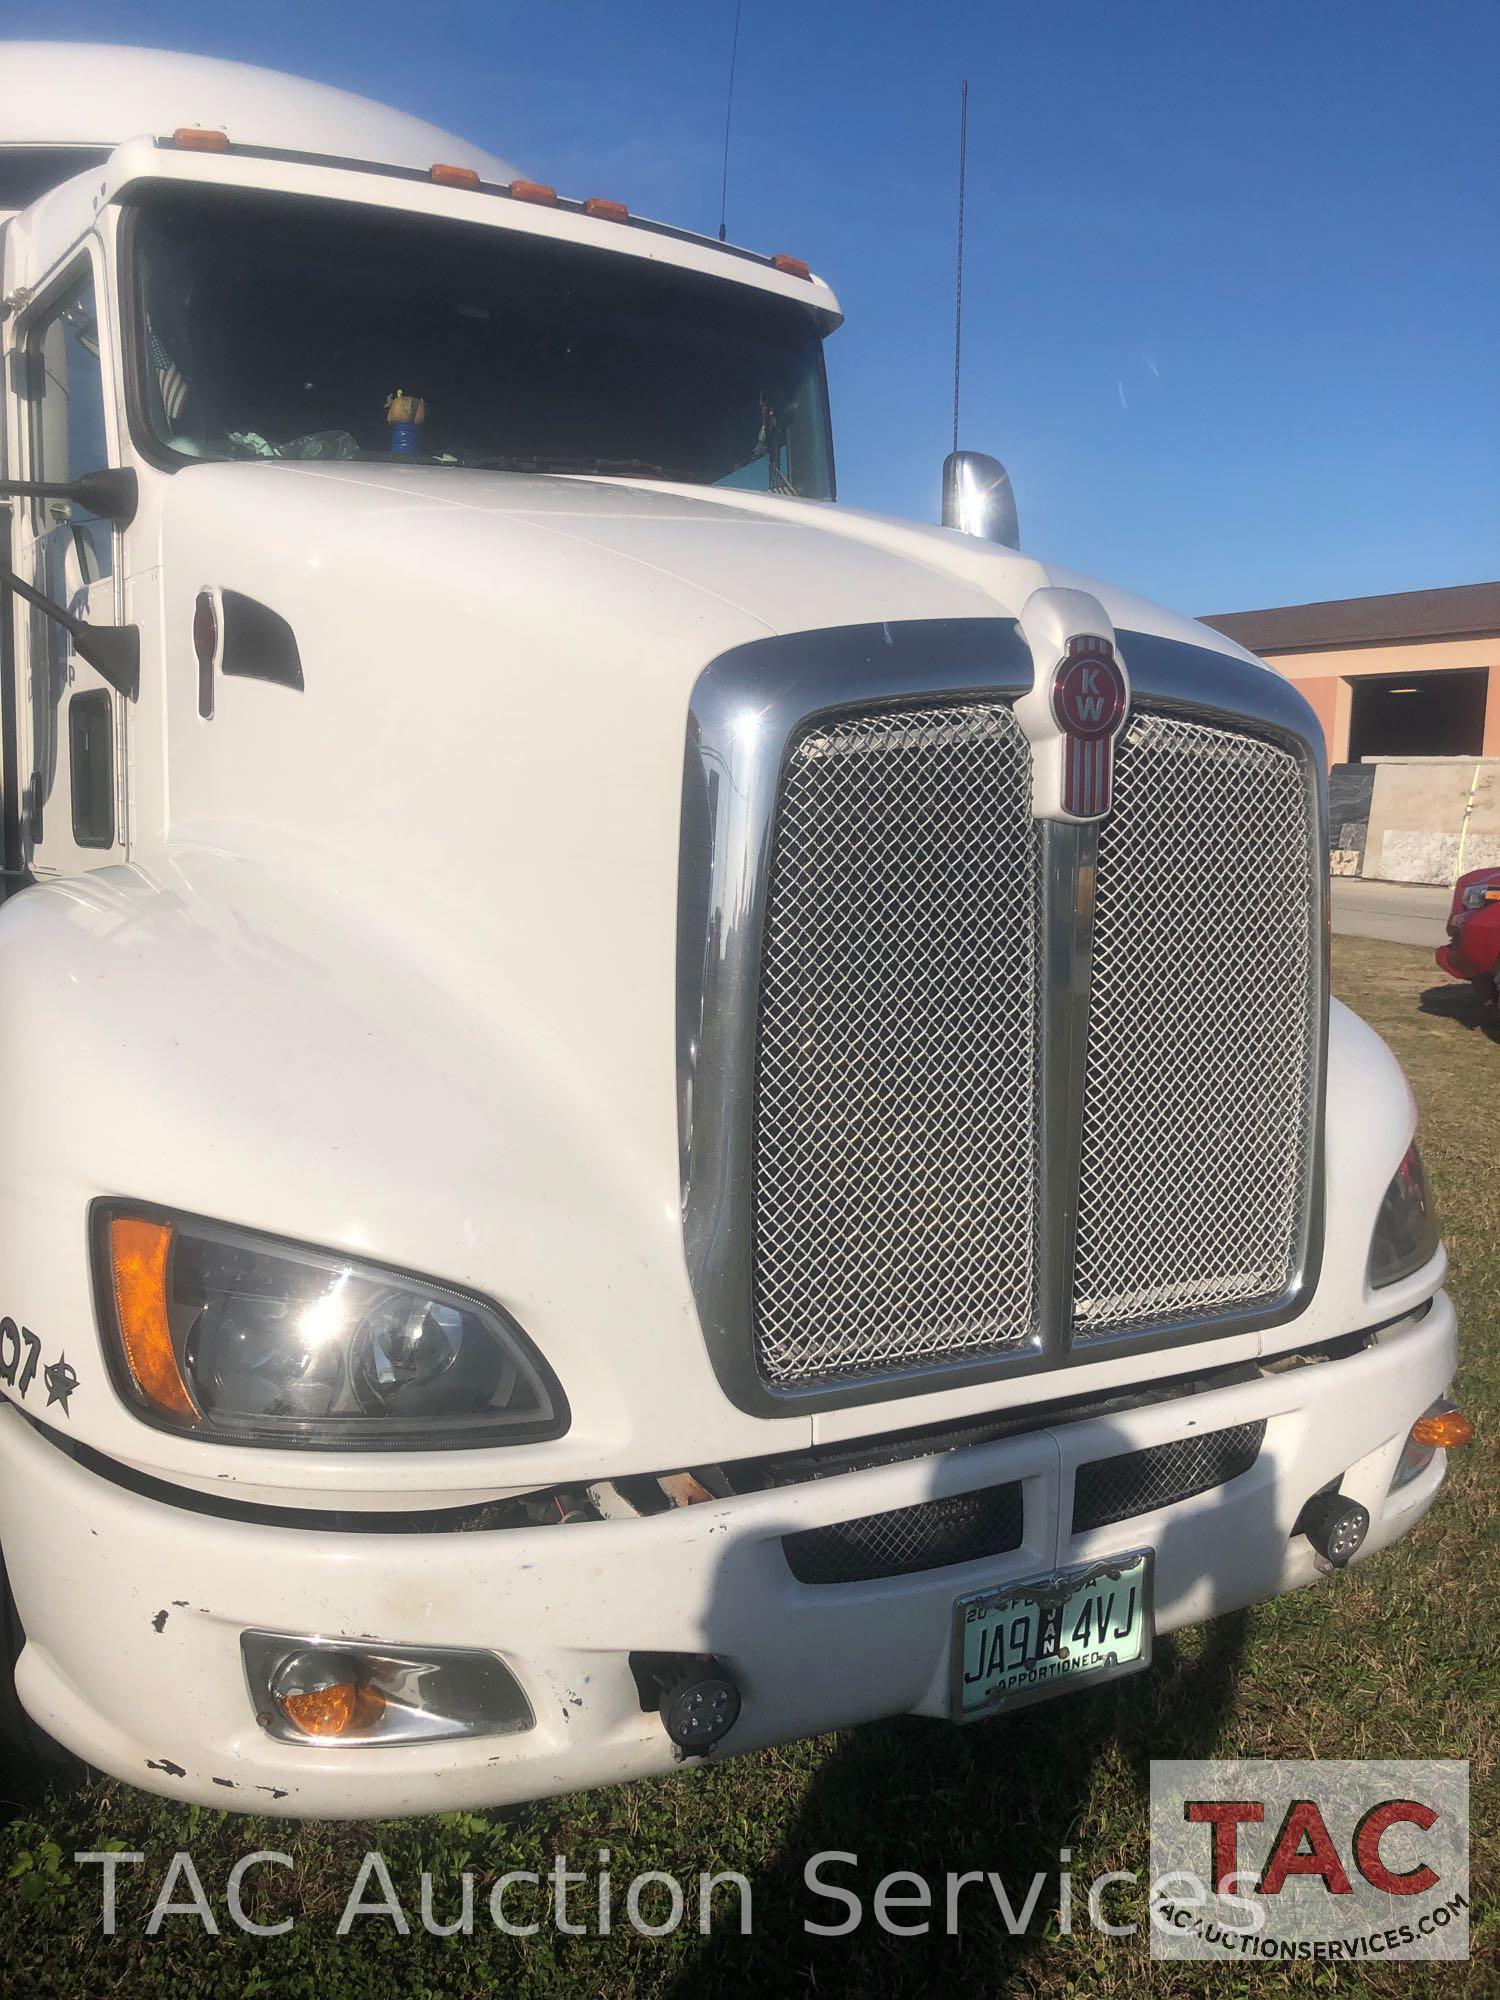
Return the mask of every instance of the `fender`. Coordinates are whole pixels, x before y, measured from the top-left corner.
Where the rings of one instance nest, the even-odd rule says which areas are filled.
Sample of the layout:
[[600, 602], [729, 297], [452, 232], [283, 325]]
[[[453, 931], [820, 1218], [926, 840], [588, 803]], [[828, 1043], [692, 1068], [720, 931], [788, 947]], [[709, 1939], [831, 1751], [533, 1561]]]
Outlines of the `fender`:
[[41, 1399], [40, 1378], [21, 1403], [31, 1417], [140, 1470], [252, 1498], [390, 1506], [391, 1453], [293, 1454], [168, 1437], [138, 1422], [116, 1398], [102, 1364], [86, 1256], [86, 1208], [99, 1195], [131, 1196], [375, 1258], [487, 1293], [513, 1312], [562, 1378], [574, 1415], [569, 1435], [548, 1444], [401, 1455], [400, 1485], [409, 1504], [446, 1504], [558, 1480], [768, 1450], [790, 1427], [737, 1416], [714, 1384], [685, 1278], [668, 1103], [659, 1160], [620, 1113], [617, 1094], [498, 977], [465, 981], [461, 956], [422, 948], [430, 916], [392, 898], [384, 934], [304, 871], [295, 882], [251, 855], [209, 847], [171, 847], [162, 861], [29, 888], [0, 912], [0, 1091], [7, 1108], [7, 1141], [0, 1169], [0, 1311], [40, 1336], [43, 1366], [63, 1354], [79, 1383], [64, 1407]]
[[1417, 1106], [1404, 1070], [1380, 1036], [1348, 1008], [1335, 999], [1330, 1008], [1325, 1137], [1325, 1243], [1323, 1275], [1311, 1309], [1332, 1333], [1336, 1321], [1347, 1327], [1377, 1324], [1407, 1311], [1428, 1298], [1447, 1272], [1447, 1252], [1440, 1248], [1436, 1261], [1410, 1279], [1372, 1292], [1367, 1279], [1370, 1244], [1381, 1201], [1417, 1129]]

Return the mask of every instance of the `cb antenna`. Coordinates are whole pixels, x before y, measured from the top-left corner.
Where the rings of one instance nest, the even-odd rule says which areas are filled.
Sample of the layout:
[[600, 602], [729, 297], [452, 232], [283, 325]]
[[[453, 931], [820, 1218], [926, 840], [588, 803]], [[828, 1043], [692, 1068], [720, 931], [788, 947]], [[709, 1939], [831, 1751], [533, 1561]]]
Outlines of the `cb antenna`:
[[959, 446], [964, 237], [966, 174], [968, 82], [965, 78], [961, 86], [956, 261], [953, 408], [953, 452], [957, 453]]
[[721, 189], [721, 215], [717, 239], [722, 242], [726, 240], [727, 196], [727, 179], [730, 139], [730, 131], [739, 35], [743, 0], [736, 0], [735, 18], [726, 102]]

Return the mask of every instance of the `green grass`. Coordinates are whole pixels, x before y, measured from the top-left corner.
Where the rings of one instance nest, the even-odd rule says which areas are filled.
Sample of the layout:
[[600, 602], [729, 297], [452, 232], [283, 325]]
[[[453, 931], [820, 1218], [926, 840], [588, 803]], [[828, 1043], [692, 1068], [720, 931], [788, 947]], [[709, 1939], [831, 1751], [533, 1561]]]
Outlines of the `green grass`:
[[[1162, 1644], [1149, 1674], [968, 1731], [911, 1719], [819, 1739], [681, 1776], [518, 1810], [349, 1826], [253, 1820], [173, 1805], [111, 1781], [32, 1803], [0, 1831], [0, 1982], [27, 1994], [529, 1995], [948, 1994], [1132, 1995], [1149, 1979], [1153, 1993], [1494, 1993], [1493, 1823], [1486, 1818], [1500, 1682], [1493, 1543], [1500, 1198], [1495, 1159], [1500, 1049], [1459, 987], [1423, 1008], [1422, 992], [1441, 984], [1425, 952], [1342, 938], [1335, 942], [1335, 986], [1401, 1054], [1422, 1104], [1423, 1144], [1451, 1253], [1465, 1349], [1459, 1390], [1479, 1432], [1434, 1511], [1409, 1539], [1361, 1570]], [[1467, 1966], [1248, 1968], [1149, 1965], [1145, 1935], [1113, 1942], [1083, 1925], [1067, 1938], [1042, 1924], [1014, 1939], [974, 1901], [959, 1938], [895, 1939], [868, 1922], [851, 1939], [821, 1940], [803, 1933], [803, 1916], [828, 1916], [801, 1884], [805, 1859], [822, 1848], [857, 1851], [865, 1897], [885, 1870], [996, 1870], [1019, 1893], [1067, 1847], [1080, 1885], [1107, 1868], [1146, 1870], [1150, 1759], [1163, 1756], [1470, 1757], [1472, 1764], [1473, 1957]], [[727, 1917], [707, 1939], [686, 1928], [656, 1943], [623, 1928], [606, 1937], [507, 1939], [489, 1924], [482, 1898], [505, 1869], [546, 1868], [557, 1851], [593, 1871], [599, 1848], [610, 1848], [617, 1900], [636, 1872], [739, 1869], [753, 1884], [755, 1932], [745, 1940]], [[151, 1898], [174, 1849], [191, 1850], [225, 1932], [211, 1939], [189, 1918], [169, 1918], [155, 1940], [141, 1935]], [[334, 1929], [363, 1853], [384, 1853], [415, 1928], [407, 1940], [370, 1918], [340, 1941]], [[286, 1851], [295, 1868], [264, 1871], [247, 1907], [262, 1922], [295, 1916], [288, 1936], [255, 1941], [226, 1925], [223, 1885], [232, 1860], [258, 1846]], [[100, 1935], [97, 1869], [76, 1883], [71, 1854], [112, 1844], [146, 1852], [148, 1868], [123, 1872], [118, 1936]], [[477, 1875], [478, 1915], [472, 1938], [434, 1939], [418, 1923], [418, 1875], [432, 1871], [438, 1919], [455, 1913], [461, 1869]], [[1111, 1913], [1141, 1922], [1140, 1902], [1121, 1892]], [[539, 1913], [518, 1895], [506, 1907], [515, 1919]]]

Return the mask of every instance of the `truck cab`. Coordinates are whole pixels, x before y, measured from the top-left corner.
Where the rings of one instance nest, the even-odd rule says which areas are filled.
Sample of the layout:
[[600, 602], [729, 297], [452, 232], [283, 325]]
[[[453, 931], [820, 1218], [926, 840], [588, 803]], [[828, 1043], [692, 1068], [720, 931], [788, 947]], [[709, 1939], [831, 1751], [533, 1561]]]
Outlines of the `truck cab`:
[[1312, 711], [1272, 669], [1197, 623], [1022, 550], [973, 459], [950, 467], [954, 526], [917, 526], [838, 506], [823, 346], [841, 320], [834, 292], [800, 260], [723, 245], [549, 184], [382, 107], [229, 63], [21, 45], [3, 238], [4, 902], [1, 907], [0, 1528], [12, 1725], [134, 1783], [209, 1805], [310, 1816], [420, 1811], [538, 1797], [902, 1711], [972, 1721], [1148, 1664], [1153, 1637], [1365, 1560], [1419, 1520], [1441, 1485], [1456, 1334], [1403, 1076], [1377, 1037], [1328, 997], [1324, 745]]

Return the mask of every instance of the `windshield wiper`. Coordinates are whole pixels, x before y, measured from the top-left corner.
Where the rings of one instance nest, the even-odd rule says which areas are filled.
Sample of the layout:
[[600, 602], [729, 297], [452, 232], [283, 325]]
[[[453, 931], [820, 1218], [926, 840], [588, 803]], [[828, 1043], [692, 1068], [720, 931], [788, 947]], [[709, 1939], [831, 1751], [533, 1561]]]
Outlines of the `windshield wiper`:
[[463, 467], [540, 473], [613, 474], [630, 474], [667, 479], [676, 476], [659, 464], [634, 457], [608, 458], [575, 457], [549, 454], [523, 455], [496, 454], [481, 456], [460, 456], [457, 461]]
[[400, 454], [364, 449], [357, 455], [362, 462], [395, 464], [446, 465], [466, 469], [486, 469], [540, 474], [553, 473], [568, 474], [633, 475], [675, 480], [681, 476], [656, 463], [633, 457], [611, 458], [576, 457], [550, 454]]

